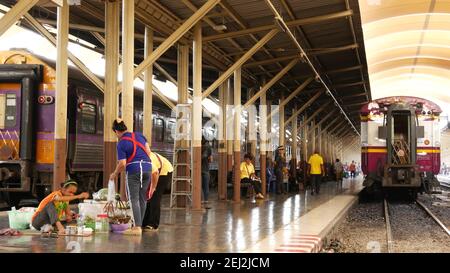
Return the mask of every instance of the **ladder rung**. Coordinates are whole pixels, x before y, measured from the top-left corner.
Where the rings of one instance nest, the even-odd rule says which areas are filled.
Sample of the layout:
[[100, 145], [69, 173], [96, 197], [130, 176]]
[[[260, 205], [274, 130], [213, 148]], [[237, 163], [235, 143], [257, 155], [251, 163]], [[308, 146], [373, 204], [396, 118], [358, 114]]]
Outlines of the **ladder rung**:
[[189, 166], [192, 164], [188, 163], [180, 163], [176, 162], [175, 164], [174, 162], [174, 167], [179, 166]]
[[192, 148], [188, 147], [178, 147], [180, 148], [176, 148], [175, 151], [188, 151]]
[[176, 177], [174, 178], [172, 179], [174, 180], [191, 180], [191, 177]]
[[189, 162], [187, 162], [184, 160], [177, 161], [176, 158], [173, 163], [173, 165], [180, 164], [189, 164], [190, 166], [191, 162], [187, 161]]
[[[186, 170], [182, 171], [180, 175], [177, 175], [178, 173], [177, 169], [179, 168], [175, 167], [174, 168], [174, 174], [171, 176], [175, 177], [184, 176], [190, 176], [186, 174], [184, 174], [184, 172], [188, 173], [192, 171], [191, 170], [190, 168]], [[181, 165], [180, 167], [182, 167]]]
[[179, 192], [174, 192], [173, 195], [191, 195], [191, 192], [189, 191], [185, 191], [181, 192], [183, 191], [177, 191]]

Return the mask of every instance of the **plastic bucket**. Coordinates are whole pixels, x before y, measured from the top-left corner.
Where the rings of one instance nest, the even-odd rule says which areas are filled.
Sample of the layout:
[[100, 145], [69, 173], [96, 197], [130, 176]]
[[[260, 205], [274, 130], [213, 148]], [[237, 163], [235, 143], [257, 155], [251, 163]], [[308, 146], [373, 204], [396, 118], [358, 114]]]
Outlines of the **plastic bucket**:
[[25, 212], [19, 211], [15, 210], [17, 211], [8, 211], [9, 223], [10, 228], [14, 229], [21, 230], [29, 229], [34, 212]]
[[110, 224], [111, 228], [111, 231], [115, 233], [122, 233], [130, 227], [128, 223], [126, 224]]

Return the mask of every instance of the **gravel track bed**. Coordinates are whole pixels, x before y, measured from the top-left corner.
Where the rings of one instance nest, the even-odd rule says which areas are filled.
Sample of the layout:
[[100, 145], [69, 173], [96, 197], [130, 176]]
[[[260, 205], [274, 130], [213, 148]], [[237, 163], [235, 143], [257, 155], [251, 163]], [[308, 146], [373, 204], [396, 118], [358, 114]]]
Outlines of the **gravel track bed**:
[[[382, 200], [368, 203], [360, 203], [350, 210], [348, 214], [342, 222], [337, 226], [333, 230], [328, 237], [327, 245], [324, 247], [323, 252], [355, 253], [387, 252], [386, 229]], [[393, 240], [393, 252], [402, 253], [450, 253], [450, 238], [434, 220], [422, 209], [416, 203], [406, 203], [402, 201], [389, 201], [389, 208]], [[432, 206], [432, 202], [443, 202], [434, 195], [424, 195], [419, 195], [419, 200], [423, 202], [436, 216], [448, 226], [450, 223], [450, 207], [436, 206]]]
[[429, 252], [434, 253], [432, 252], [442, 253], [440, 252], [450, 253], [450, 238], [424, 210], [414, 203], [409, 203], [389, 202], [389, 207], [393, 240], [394, 252], [416, 252], [420, 253]]
[[[429, 195], [423, 194], [425, 195], [419, 195], [418, 200], [419, 200], [434, 214], [438, 217], [440, 221], [442, 221], [450, 230], [450, 202], [446, 202], [437, 197], [441, 195]], [[442, 195], [444, 196], [448, 196], [450, 199], [450, 191], [443, 191]], [[435, 205], [432, 204], [434, 203]]]
[[356, 253], [387, 252], [386, 237], [386, 229], [381, 202], [373, 202], [371, 203], [361, 203], [352, 208], [346, 217], [334, 230], [328, 237], [329, 238], [329, 242], [328, 246], [324, 248], [324, 252]]

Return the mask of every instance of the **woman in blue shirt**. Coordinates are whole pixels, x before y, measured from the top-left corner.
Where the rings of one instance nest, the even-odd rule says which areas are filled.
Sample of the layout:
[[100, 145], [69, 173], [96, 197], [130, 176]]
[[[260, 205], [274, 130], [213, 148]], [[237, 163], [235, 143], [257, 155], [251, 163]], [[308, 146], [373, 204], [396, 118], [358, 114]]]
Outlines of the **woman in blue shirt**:
[[115, 170], [110, 176], [110, 180], [114, 180], [125, 168], [126, 172], [126, 184], [127, 194], [130, 201], [130, 205], [133, 213], [134, 227], [124, 232], [124, 234], [135, 235], [142, 235], [142, 221], [144, 217], [147, 199], [147, 191], [150, 184], [152, 167], [150, 157], [150, 148], [146, 139], [142, 134], [135, 132], [127, 132], [127, 128], [125, 124], [122, 120], [115, 120], [112, 128], [119, 139], [117, 147], [118, 163]]

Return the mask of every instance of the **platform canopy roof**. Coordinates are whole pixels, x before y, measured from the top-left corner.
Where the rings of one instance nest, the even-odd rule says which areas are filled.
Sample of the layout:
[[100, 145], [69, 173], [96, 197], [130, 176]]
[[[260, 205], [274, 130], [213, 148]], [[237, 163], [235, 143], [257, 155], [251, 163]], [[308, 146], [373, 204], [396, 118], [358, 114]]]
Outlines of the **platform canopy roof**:
[[366, 50], [368, 67], [373, 98], [377, 98], [395, 95], [400, 95], [422, 97], [437, 102], [448, 116], [450, 102], [450, 0], [359, 0]]
[[[323, 95], [312, 103], [307, 111], [310, 115], [329, 101], [338, 114], [341, 108], [359, 131], [359, 110], [361, 106], [371, 100], [371, 95], [358, 0], [270, 0], [273, 4], [297, 40], [304, 49], [313, 66], [330, 90], [333, 96]], [[203, 45], [203, 87], [206, 88], [217, 79], [219, 72], [227, 69], [259, 40], [272, 29], [280, 28], [275, 22], [275, 17], [266, 0], [222, 0], [202, 19]], [[145, 26], [151, 27], [155, 32], [155, 43], [156, 47], [171, 34], [200, 7], [205, 4], [207, 0], [135, 0], [136, 31], [135, 50], [135, 63], [140, 64], [143, 59], [143, 37]], [[295, 58], [300, 59], [300, 51], [286, 32], [281, 31], [243, 65], [243, 87], [258, 89], [265, 83], [269, 81]], [[104, 36], [104, 1], [96, 0], [69, 1], [76, 4], [70, 7], [70, 34], [94, 45], [91, 49], [103, 54], [104, 46], [101, 41]], [[308, 79], [316, 76], [308, 63], [300, 61], [269, 90], [267, 98], [276, 102], [284, 92], [285, 98]], [[41, 1], [28, 12], [42, 24], [55, 26], [56, 22], [56, 7], [53, 1]], [[287, 104], [287, 117], [291, 112], [291, 108], [305, 103], [319, 90], [325, 90], [324, 86], [319, 80], [312, 80], [308, 86]], [[177, 47], [173, 46], [157, 62], [176, 80]], [[192, 31], [186, 34], [179, 42], [189, 44], [192, 40]], [[2, 0], [0, 3], [10, 7], [17, 3], [13, 0]], [[325, 117], [330, 111], [322, 111], [317, 118]], [[247, 99], [247, 92], [242, 92], [244, 104]], [[23, 19], [22, 26], [33, 28]], [[165, 77], [155, 68], [155, 73]], [[216, 98], [218, 93], [211, 93]], [[331, 99], [334, 95], [336, 102]], [[329, 119], [324, 125], [333, 120]]]

